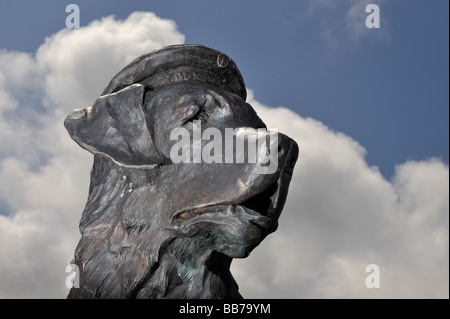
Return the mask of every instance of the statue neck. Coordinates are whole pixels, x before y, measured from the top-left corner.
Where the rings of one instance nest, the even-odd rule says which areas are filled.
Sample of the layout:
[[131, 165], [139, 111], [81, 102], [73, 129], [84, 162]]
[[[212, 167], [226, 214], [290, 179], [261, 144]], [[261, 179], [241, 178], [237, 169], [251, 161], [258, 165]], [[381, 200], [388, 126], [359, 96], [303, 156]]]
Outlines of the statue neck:
[[231, 264], [232, 258], [206, 248], [208, 245], [199, 240], [195, 240], [187, 238], [176, 238], [173, 242], [166, 247], [166, 251], [159, 262], [159, 266], [155, 271], [151, 277], [138, 293], [136, 298], [162, 298], [177, 299], [181, 298], [194, 299], [212, 299], [223, 298], [240, 299], [243, 297], [239, 294], [237, 285], [229, 270]]

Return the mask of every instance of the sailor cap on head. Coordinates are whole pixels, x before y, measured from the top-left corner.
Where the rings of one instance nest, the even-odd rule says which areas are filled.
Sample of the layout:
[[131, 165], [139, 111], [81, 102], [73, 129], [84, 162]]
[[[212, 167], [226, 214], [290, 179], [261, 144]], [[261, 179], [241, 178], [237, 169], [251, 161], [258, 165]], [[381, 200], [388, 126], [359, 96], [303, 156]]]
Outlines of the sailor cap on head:
[[200, 45], [173, 45], [145, 54], [141, 56], [125, 67], [117, 74], [113, 78], [101, 95], [113, 93], [135, 83], [141, 83], [148, 86], [155, 87], [162, 85], [186, 81], [193, 82], [207, 83], [235, 93], [246, 101], [246, 88], [242, 76], [235, 63], [226, 55], [216, 50]]

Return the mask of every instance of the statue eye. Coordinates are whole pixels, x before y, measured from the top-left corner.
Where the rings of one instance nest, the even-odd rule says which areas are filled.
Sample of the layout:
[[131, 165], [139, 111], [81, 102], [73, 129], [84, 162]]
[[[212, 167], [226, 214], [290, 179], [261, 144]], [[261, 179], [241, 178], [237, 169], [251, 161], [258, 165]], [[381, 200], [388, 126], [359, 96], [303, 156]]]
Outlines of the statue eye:
[[148, 101], [151, 97], [151, 92], [155, 90], [154, 87], [148, 85], [144, 85], [144, 91], [143, 102], [142, 100], [143, 105], [146, 105]]
[[196, 121], [194, 120], [199, 120], [203, 123], [204, 123], [208, 122], [209, 118], [209, 112], [204, 108], [199, 108], [199, 110], [188, 120], [191, 122]]

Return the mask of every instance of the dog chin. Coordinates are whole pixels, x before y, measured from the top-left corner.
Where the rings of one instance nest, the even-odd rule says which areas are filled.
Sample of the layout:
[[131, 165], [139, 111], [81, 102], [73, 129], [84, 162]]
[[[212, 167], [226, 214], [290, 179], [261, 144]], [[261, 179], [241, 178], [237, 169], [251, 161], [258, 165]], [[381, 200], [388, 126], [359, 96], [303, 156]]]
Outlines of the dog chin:
[[239, 204], [216, 204], [197, 207], [174, 214], [171, 223], [171, 228], [175, 232], [177, 237], [198, 238], [208, 241], [210, 248], [233, 258], [246, 258], [254, 248], [270, 233], [276, 229], [278, 218], [283, 207], [286, 196], [287, 188], [280, 186], [279, 180], [263, 191], [243, 201]]
[[177, 237], [182, 237], [196, 239], [201, 238], [203, 242], [208, 243], [208, 248], [215, 250], [233, 258], [242, 258], [248, 256], [247, 247], [256, 246], [262, 240], [264, 231], [269, 228], [272, 222], [269, 218], [243, 206], [239, 205], [225, 204], [227, 205], [212, 205], [198, 208], [183, 212], [175, 215], [172, 221], [172, 229], [176, 234]]

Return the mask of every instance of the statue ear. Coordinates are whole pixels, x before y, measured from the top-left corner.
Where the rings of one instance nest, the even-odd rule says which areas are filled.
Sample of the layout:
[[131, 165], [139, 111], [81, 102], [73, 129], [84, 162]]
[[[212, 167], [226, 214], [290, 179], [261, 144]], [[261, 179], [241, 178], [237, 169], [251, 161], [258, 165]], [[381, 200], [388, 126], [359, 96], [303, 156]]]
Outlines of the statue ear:
[[147, 126], [144, 112], [142, 106], [144, 100], [145, 88], [143, 84], [133, 84], [117, 92], [99, 97], [95, 102], [93, 106], [83, 109], [76, 109], [66, 117], [64, 124], [72, 139], [76, 142], [83, 148], [94, 154], [103, 154], [110, 157], [120, 164], [131, 165], [147, 165], [158, 164], [160, 157], [154, 146]]

